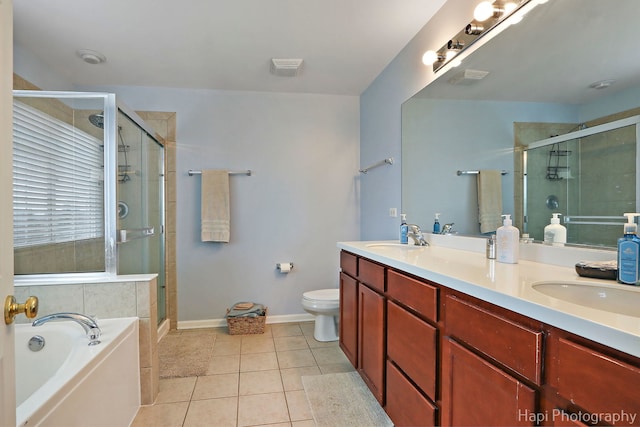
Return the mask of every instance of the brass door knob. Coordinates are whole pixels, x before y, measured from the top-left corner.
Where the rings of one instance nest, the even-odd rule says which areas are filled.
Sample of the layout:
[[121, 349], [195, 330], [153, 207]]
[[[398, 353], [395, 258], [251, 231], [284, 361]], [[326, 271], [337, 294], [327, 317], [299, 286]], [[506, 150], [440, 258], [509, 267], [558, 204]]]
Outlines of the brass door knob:
[[9, 324], [13, 323], [15, 317], [19, 314], [24, 313], [29, 320], [37, 316], [38, 310], [38, 298], [34, 296], [29, 296], [24, 304], [18, 304], [14, 296], [10, 295], [5, 298], [4, 315], [5, 324], [9, 325]]

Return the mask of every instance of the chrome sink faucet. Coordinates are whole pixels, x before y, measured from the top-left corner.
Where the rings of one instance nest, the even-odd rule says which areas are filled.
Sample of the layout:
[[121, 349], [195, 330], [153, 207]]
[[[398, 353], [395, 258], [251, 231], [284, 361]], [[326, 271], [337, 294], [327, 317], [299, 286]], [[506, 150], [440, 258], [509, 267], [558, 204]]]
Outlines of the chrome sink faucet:
[[56, 313], [45, 316], [35, 320], [31, 325], [35, 327], [40, 326], [48, 322], [58, 320], [70, 320], [74, 321], [83, 327], [89, 341], [89, 346], [100, 344], [101, 329], [99, 327], [95, 319], [92, 318], [83, 314], [77, 313], [61, 312], [63, 313]]
[[414, 245], [423, 246], [427, 246], [429, 245], [427, 241], [425, 240], [422, 232], [419, 226], [415, 224], [411, 224], [409, 225], [408, 226], [408, 231], [407, 236], [413, 240], [414, 241]]

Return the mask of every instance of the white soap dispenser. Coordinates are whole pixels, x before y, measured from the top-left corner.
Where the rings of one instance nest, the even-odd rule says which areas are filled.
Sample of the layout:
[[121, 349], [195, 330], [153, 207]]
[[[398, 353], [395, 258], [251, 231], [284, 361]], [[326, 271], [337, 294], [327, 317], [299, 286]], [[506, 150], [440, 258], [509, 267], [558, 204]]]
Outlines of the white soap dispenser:
[[506, 214], [501, 216], [504, 218], [503, 222], [503, 226], [499, 227], [496, 232], [497, 245], [496, 252], [496, 261], [504, 263], [509, 263], [513, 264], [518, 262], [519, 254], [519, 230], [513, 226], [510, 214]]
[[559, 246], [564, 246], [566, 242], [566, 227], [560, 224], [559, 213], [553, 213], [549, 224], [544, 229], [544, 244], [548, 245]]

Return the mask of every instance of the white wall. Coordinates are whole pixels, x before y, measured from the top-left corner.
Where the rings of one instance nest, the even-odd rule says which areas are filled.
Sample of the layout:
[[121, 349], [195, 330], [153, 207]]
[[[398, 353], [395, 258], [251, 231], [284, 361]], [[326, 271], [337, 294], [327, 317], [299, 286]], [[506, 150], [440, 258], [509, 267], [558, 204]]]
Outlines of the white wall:
[[[241, 300], [250, 300], [266, 304], [271, 315], [304, 314], [300, 301], [302, 293], [308, 290], [338, 286], [339, 253], [335, 242], [359, 239], [359, 97], [349, 96], [172, 89], [145, 87], [59, 87], [64, 80], [47, 74], [46, 67], [23, 51], [16, 53], [16, 72], [44, 89], [116, 92], [119, 101], [136, 110], [177, 112], [177, 268], [179, 321], [220, 319], [231, 304]], [[229, 244], [203, 243], [199, 241], [200, 203], [200, 176], [187, 176], [187, 169], [221, 168], [235, 170], [253, 169], [253, 176], [231, 176], [231, 240]], [[277, 274], [275, 264], [284, 261], [294, 262], [294, 269], [289, 275]]]
[[[119, 100], [136, 110], [177, 112], [177, 268], [179, 321], [217, 319], [224, 317], [226, 308], [238, 301], [249, 300], [267, 304], [272, 315], [305, 313], [300, 304], [302, 293], [308, 290], [338, 286], [338, 253], [336, 241], [359, 239], [358, 159], [359, 153], [359, 110], [357, 97], [348, 96], [120, 87], [99, 87], [90, 89], [117, 93]], [[253, 176], [231, 176], [231, 243], [200, 243], [200, 177], [186, 174], [189, 169], [218, 169], [253, 170]], [[276, 262], [294, 262], [294, 270], [287, 275], [276, 273]]]

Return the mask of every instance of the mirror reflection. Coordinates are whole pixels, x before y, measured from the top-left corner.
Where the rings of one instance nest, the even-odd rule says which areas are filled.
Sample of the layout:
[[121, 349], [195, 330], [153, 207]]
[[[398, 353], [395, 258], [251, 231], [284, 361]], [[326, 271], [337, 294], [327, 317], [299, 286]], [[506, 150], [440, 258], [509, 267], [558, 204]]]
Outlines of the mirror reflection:
[[[514, 214], [514, 224], [523, 232], [528, 232], [539, 242], [542, 238], [542, 231], [555, 211], [568, 217], [568, 243], [613, 247], [623, 228], [616, 225], [623, 212], [636, 210], [636, 183], [635, 126], [603, 136], [585, 137], [527, 151], [530, 143], [640, 114], [640, 56], [632, 54], [636, 49], [632, 32], [640, 13], [634, 0], [619, 0], [613, 8], [607, 0], [555, 0], [536, 7], [519, 23], [507, 28], [464, 60], [460, 66], [449, 70], [402, 106], [402, 209], [410, 220], [430, 231], [435, 213], [440, 213], [440, 223], [455, 223], [454, 230], [461, 234], [480, 235], [476, 175], [456, 175], [457, 170], [506, 170], [501, 182], [503, 212]], [[525, 156], [528, 162], [526, 187], [524, 178]]]

